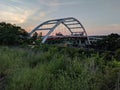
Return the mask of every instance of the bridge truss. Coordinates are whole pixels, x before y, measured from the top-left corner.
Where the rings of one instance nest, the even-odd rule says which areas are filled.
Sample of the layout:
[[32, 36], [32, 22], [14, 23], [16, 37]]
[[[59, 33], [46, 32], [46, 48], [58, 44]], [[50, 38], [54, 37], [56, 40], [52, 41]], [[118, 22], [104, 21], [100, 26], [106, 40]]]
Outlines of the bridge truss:
[[[68, 29], [71, 34], [71, 36], [73, 36], [77, 34], [80, 35], [77, 37], [86, 37], [87, 39], [88, 44], [90, 44], [89, 37], [88, 39], [87, 33], [84, 27], [79, 20], [76, 19], [72, 17], [68, 17], [68, 18], [57, 19], [51, 20], [46, 21], [34, 28], [29, 34], [30, 36], [35, 32], [39, 30], [39, 31], [42, 30], [48, 30], [48, 33], [43, 37], [42, 42], [43, 43], [45, 43], [50, 34], [61, 24], [62, 24]], [[77, 31], [74, 30], [77, 29]], [[43, 27], [46, 26], [48, 27]]]

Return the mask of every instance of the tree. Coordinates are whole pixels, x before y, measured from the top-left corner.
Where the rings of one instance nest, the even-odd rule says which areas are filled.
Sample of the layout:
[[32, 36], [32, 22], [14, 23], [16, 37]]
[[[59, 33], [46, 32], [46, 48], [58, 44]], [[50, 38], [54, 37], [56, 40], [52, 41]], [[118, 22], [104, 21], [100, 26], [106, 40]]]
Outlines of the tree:
[[18, 26], [10, 24], [10, 23], [1, 22], [0, 25], [0, 44], [5, 45], [16, 45], [25, 43], [26, 39], [27, 41], [28, 34], [25, 30]]
[[96, 46], [96, 47], [100, 49], [113, 51], [118, 50], [116, 49], [120, 48], [120, 35], [112, 33], [113, 34], [111, 34], [107, 36], [101, 40], [97, 41]]

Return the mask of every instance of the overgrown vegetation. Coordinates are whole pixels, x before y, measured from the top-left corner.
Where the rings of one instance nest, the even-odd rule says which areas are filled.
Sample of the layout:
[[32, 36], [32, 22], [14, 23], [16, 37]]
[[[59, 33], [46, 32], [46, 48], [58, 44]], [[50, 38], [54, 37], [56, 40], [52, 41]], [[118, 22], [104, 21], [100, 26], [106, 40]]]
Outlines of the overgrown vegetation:
[[120, 35], [112, 33], [113, 34], [111, 34], [107, 36], [101, 40], [98, 40], [96, 44], [96, 48], [98, 49], [110, 51], [114, 51], [118, 49], [119, 47], [120, 49]]
[[[26, 38], [28, 37], [28, 33], [24, 30], [19, 27], [18, 26], [5, 23], [0, 23], [0, 90], [120, 90], [120, 44], [119, 42], [120, 36], [116, 34], [112, 34], [102, 40], [97, 42], [96, 45], [95, 50], [94, 48], [84, 49], [69, 47], [59, 47], [61, 46], [42, 44], [40, 43], [41, 37], [37, 38], [37, 34], [35, 33], [32, 38]], [[96, 51], [96, 48], [102, 50], [104, 51]], [[31, 46], [30, 44], [34, 44], [33, 43], [35, 44]]]
[[[106, 58], [98, 53], [96, 54], [94, 53], [86, 55], [85, 51], [81, 49], [69, 48], [63, 48], [52, 46], [45, 46], [41, 45], [42, 48], [34, 47], [34, 49], [28, 48], [2, 47], [0, 47], [0, 79], [5, 78], [4, 83], [0, 82], [5, 89], [6, 90], [119, 90], [120, 78], [120, 61], [117, 60], [113, 57], [111, 61], [104, 59]], [[91, 52], [93, 51], [88, 51]]]

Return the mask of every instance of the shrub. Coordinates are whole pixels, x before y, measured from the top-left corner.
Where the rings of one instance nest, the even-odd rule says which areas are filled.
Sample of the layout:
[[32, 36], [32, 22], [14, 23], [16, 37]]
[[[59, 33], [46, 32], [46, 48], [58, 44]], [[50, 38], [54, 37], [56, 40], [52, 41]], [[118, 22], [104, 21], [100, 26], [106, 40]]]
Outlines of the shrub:
[[34, 49], [29, 48], [9, 47], [0, 47], [0, 73], [6, 75], [5, 81], [6, 81], [5, 85], [5, 89], [8, 90], [104, 90], [110, 90], [119, 89], [119, 82], [120, 76], [119, 78], [120, 66], [120, 62], [114, 58], [111, 60], [106, 61], [104, 57], [104, 56], [95, 53], [95, 52], [88, 56], [86, 56], [86, 52], [83, 50], [78, 50], [74, 48], [58, 48], [54, 46], [45, 47], [44, 45], [44, 48], [35, 47]]

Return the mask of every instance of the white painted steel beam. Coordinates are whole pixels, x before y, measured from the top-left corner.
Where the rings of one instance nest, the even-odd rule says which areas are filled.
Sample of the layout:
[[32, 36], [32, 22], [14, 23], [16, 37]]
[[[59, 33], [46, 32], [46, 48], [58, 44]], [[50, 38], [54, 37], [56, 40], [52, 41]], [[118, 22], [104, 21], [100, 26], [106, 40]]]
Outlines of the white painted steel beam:
[[[44, 22], [33, 29], [29, 34], [30, 36], [35, 32], [39, 30], [49, 30], [49, 32], [43, 37], [42, 42], [42, 43], [46, 43], [45, 42], [49, 36], [56, 28], [58, 26], [61, 24], [62, 24], [70, 31], [71, 35], [74, 33], [73, 29], [76, 28], [82, 28], [84, 35], [83, 33], [84, 37], [87, 37], [88, 42], [90, 45], [89, 37], [88, 39], [87, 33], [85, 29], [79, 20], [76, 19], [72, 17], [68, 17], [68, 18], [57, 19], [51, 20], [47, 20], [49, 21]], [[42, 26], [47, 25], [51, 25], [49, 24], [53, 24], [53, 26], [49, 28], [42, 28]], [[79, 25], [79, 27], [74, 27], [74, 25]], [[73, 25], [72, 27], [70, 26]]]

